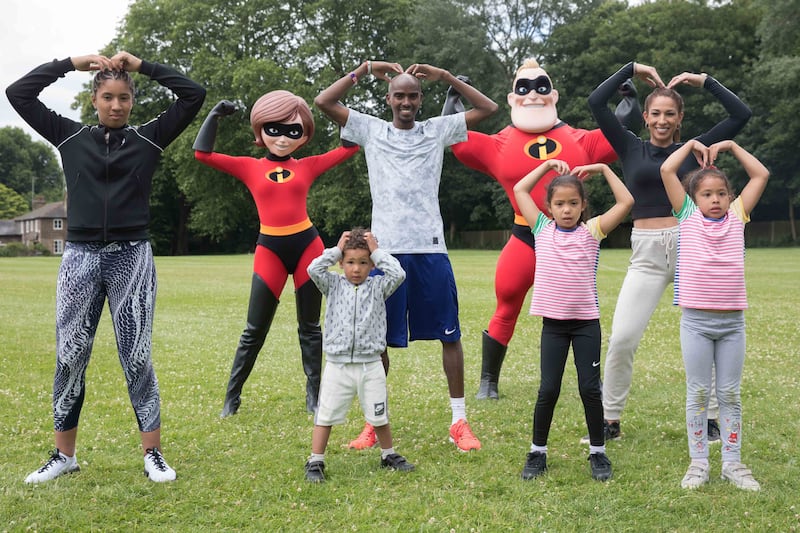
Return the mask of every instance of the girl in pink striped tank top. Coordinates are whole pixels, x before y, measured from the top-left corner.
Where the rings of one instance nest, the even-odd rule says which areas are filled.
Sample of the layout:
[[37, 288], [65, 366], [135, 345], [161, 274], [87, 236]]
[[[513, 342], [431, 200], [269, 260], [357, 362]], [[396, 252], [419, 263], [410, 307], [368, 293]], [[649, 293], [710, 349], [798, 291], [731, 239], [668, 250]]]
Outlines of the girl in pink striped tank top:
[[[661, 166], [661, 176], [674, 213], [679, 222], [678, 256], [674, 285], [674, 303], [682, 308], [680, 339], [686, 375], [686, 423], [691, 463], [681, 483], [682, 488], [693, 489], [705, 484], [709, 478], [707, 411], [711, 387], [712, 366], [716, 368], [716, 395], [718, 399], [722, 442], [722, 477], [741, 489], [759, 490], [760, 486], [741, 459], [741, 433], [742, 429], [740, 385], [745, 353], [745, 330], [744, 311], [747, 307], [744, 272], [744, 227], [767, 184], [769, 172], [759, 160], [730, 139], [707, 147], [697, 140], [691, 140], [672, 154]], [[721, 152], [730, 152], [744, 168], [750, 180], [735, 200], [727, 176], [712, 165]], [[682, 162], [693, 154], [702, 167], [686, 177], [685, 188], [676, 174]]]

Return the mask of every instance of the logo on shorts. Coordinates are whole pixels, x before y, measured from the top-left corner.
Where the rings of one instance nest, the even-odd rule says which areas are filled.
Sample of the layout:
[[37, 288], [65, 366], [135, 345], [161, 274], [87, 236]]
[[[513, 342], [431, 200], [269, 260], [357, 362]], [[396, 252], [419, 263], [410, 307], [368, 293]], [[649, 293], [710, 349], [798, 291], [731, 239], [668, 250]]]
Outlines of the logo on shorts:
[[385, 413], [385, 402], [374, 403], [374, 415], [377, 416], [383, 416]]
[[592, 361], [592, 366], [594, 367], [598, 367], [600, 363], [599, 361], [594, 361], [593, 363]]
[[444, 333], [447, 336], [451, 335], [455, 332], [457, 328], [453, 328], [451, 329], [445, 328]]

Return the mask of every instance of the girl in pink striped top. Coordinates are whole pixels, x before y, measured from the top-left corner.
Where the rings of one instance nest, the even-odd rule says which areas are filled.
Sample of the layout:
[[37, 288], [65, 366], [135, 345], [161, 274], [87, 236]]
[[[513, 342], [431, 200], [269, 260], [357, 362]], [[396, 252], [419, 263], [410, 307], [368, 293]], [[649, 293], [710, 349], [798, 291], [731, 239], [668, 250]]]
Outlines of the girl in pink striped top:
[[[742, 489], [759, 490], [760, 486], [741, 459], [741, 410], [740, 385], [745, 353], [745, 330], [744, 311], [747, 307], [744, 271], [744, 227], [767, 184], [769, 172], [759, 160], [730, 139], [707, 147], [697, 140], [691, 140], [673, 153], [662, 165], [661, 174], [673, 211], [679, 222], [678, 257], [674, 284], [675, 292], [674, 303], [683, 309], [680, 327], [681, 346], [686, 374], [686, 423], [691, 463], [681, 483], [682, 488], [697, 488], [709, 480], [707, 410], [711, 386], [712, 366], [716, 368], [716, 393], [719, 403], [722, 444], [722, 477]], [[744, 168], [750, 180], [735, 200], [727, 176], [712, 165], [720, 152], [730, 152]], [[700, 169], [688, 175], [684, 186], [676, 174], [682, 162], [693, 154], [701, 165]]]
[[[596, 280], [600, 241], [623, 220], [634, 204], [633, 196], [606, 164], [578, 166], [571, 170], [565, 161], [548, 160], [527, 175], [513, 187], [519, 210], [531, 228], [535, 241], [537, 260], [531, 314], [543, 316], [540, 353], [541, 380], [533, 418], [533, 439], [522, 474], [523, 479], [532, 479], [546, 471], [547, 440], [569, 350], [572, 345], [578, 377], [579, 389], [590, 437], [590, 465], [593, 478], [602, 481], [610, 479], [612, 472], [611, 464], [605, 452], [600, 375], [600, 358], [601, 338]], [[603, 174], [611, 189], [617, 203], [603, 214], [583, 223], [583, 213], [588, 204], [582, 180], [594, 174]], [[540, 211], [529, 193], [539, 180], [552, 171], [558, 174], [547, 187], [546, 200], [552, 219]]]

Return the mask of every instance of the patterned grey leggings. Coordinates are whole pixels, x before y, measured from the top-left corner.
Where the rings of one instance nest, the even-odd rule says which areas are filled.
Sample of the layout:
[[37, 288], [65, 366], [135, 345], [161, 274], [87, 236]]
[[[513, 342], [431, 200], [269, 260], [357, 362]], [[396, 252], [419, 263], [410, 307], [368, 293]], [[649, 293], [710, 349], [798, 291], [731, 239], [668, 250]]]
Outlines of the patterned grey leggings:
[[54, 427], [56, 431], [66, 431], [77, 427], [85, 393], [85, 375], [104, 302], [107, 297], [117, 343], [118, 354], [126, 379], [129, 397], [135, 412], [140, 431], [149, 432], [160, 428], [160, 399], [157, 379], [152, 365], [151, 350], [152, 327], [157, 283], [151, 245], [146, 241], [97, 243], [67, 242], [58, 275], [56, 299], [56, 332], [57, 356], [53, 392]]

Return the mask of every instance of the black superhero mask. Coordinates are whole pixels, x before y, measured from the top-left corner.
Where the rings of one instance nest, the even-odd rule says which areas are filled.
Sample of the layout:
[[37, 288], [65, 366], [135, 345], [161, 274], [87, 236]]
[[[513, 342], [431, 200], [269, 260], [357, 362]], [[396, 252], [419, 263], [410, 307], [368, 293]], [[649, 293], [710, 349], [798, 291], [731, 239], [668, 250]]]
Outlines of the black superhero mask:
[[276, 137], [285, 136], [295, 140], [300, 139], [303, 135], [303, 128], [301, 124], [297, 123], [291, 124], [287, 124], [275, 122], [264, 123], [262, 128], [265, 134], [271, 137]]
[[526, 96], [532, 91], [533, 91], [542, 96], [550, 94], [552, 90], [552, 84], [550, 80], [547, 76], [541, 75], [534, 79], [521, 78], [516, 81], [514, 89], [514, 94]]

